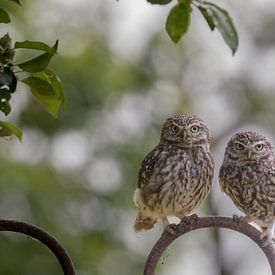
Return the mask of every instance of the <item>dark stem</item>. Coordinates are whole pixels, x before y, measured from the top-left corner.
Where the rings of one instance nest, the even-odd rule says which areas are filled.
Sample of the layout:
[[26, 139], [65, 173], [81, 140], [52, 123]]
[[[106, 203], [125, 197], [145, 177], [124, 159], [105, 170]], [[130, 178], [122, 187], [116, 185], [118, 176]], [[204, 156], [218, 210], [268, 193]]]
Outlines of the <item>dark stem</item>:
[[173, 235], [168, 231], [164, 231], [163, 233], [152, 249], [147, 259], [145, 266], [143, 275], [154, 275], [156, 266], [161, 256], [168, 246], [177, 238], [191, 231], [203, 228], [216, 227], [231, 229], [241, 233], [245, 235], [254, 241], [261, 249], [264, 253], [268, 260], [273, 275], [275, 275], [275, 255], [273, 249], [271, 245], [263, 246], [263, 242], [260, 238], [261, 232], [254, 227], [245, 222], [241, 220], [237, 222], [232, 219], [233, 218], [225, 217], [212, 216], [206, 217], [197, 217], [197, 215], [193, 215], [183, 219], [180, 224], [173, 228]]
[[62, 267], [63, 271], [65, 275], [76, 275], [73, 264], [68, 254], [61, 244], [52, 236], [43, 230], [35, 226], [22, 222], [11, 220], [0, 220], [0, 231], [10, 231], [24, 234], [38, 240], [48, 247], [54, 254], [57, 258]]

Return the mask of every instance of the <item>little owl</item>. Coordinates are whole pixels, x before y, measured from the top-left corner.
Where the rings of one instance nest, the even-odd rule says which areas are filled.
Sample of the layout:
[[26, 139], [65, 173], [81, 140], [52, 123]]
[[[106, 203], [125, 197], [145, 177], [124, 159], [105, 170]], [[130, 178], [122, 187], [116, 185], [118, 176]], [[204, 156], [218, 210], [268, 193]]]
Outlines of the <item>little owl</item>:
[[209, 132], [206, 123], [201, 119], [196, 116], [182, 115], [168, 118], [164, 124], [162, 130], [159, 144], [146, 156], [141, 165], [138, 177], [138, 187], [134, 194], [134, 201], [139, 210], [134, 226], [136, 232], [153, 228], [158, 219], [162, 220], [164, 227], [169, 224], [167, 218], [169, 216], [175, 216], [181, 219], [195, 210], [207, 196], [211, 188], [214, 171], [214, 166], [212, 157], [210, 152], [209, 137]]
[[271, 243], [274, 235], [275, 221], [275, 157], [272, 144], [266, 137], [259, 133], [250, 131], [248, 132], [241, 132], [234, 135], [229, 141], [226, 148], [223, 163], [220, 169], [219, 178], [221, 189], [224, 193], [230, 197], [239, 210], [247, 215], [243, 218], [248, 222], [256, 222], [263, 230], [261, 237], [265, 242], [265, 244]]

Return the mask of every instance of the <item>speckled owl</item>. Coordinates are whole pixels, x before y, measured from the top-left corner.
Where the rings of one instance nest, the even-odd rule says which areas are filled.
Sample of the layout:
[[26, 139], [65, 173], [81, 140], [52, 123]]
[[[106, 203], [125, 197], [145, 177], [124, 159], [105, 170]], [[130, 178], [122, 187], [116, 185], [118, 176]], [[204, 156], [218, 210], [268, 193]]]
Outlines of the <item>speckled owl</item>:
[[271, 243], [274, 236], [275, 218], [275, 157], [272, 143], [264, 136], [257, 132], [248, 131], [238, 133], [232, 136], [227, 145], [225, 152], [223, 164], [220, 169], [219, 178], [221, 189], [224, 193], [230, 197], [239, 210], [246, 214], [244, 219], [249, 222], [253, 221], [262, 227], [263, 231], [261, 237], [267, 243]]
[[210, 191], [212, 183], [214, 171], [214, 166], [213, 159], [210, 152], [209, 133], [206, 123], [197, 116], [185, 115], [181, 115], [168, 118], [162, 128], [160, 140], [159, 144], [146, 156], [141, 165], [138, 177], [138, 187], [134, 193], [134, 201], [139, 210], [134, 226], [135, 231], [148, 230], [154, 227], [155, 223], [160, 219], [165, 226], [169, 225], [167, 217], [171, 216], [175, 216], [181, 219], [190, 214], [199, 207]]

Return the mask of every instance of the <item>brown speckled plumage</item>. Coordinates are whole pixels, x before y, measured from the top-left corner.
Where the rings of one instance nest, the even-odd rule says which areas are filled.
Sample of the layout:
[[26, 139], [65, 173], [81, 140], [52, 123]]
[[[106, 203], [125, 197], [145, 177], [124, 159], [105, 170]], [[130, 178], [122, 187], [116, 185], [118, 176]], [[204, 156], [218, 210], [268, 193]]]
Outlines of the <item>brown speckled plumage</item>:
[[135, 231], [151, 229], [159, 218], [167, 225], [167, 216], [176, 216], [181, 218], [193, 212], [201, 203], [210, 191], [213, 177], [214, 166], [209, 147], [209, 134], [208, 129], [204, 121], [195, 116], [181, 115], [183, 116], [175, 116], [167, 119], [162, 128], [160, 143], [147, 155], [142, 163], [139, 171], [138, 186], [134, 195], [134, 201], [139, 208], [139, 212], [134, 227]]
[[226, 148], [223, 164], [220, 169], [219, 178], [221, 188], [232, 200], [237, 207], [245, 214], [248, 221], [254, 221], [262, 227], [266, 229], [261, 237], [266, 238], [268, 243], [272, 240], [274, 231], [275, 209], [275, 157], [272, 144], [266, 137], [259, 133], [250, 131], [251, 132], [241, 132], [234, 135], [229, 141]]

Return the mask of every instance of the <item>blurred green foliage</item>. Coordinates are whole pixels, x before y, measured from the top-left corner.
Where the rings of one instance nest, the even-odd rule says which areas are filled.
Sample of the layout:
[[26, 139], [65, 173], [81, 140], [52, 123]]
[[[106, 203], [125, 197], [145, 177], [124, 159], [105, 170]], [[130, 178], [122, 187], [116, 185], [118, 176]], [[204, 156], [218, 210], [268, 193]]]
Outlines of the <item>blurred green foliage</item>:
[[[158, 141], [161, 124], [167, 116], [178, 113], [196, 113], [205, 117], [211, 129], [214, 153], [231, 131], [253, 122], [274, 134], [275, 110], [274, 85], [265, 86], [260, 80], [264, 77], [251, 77], [253, 65], [242, 68], [243, 64], [231, 71], [232, 62], [242, 62], [236, 56], [233, 61], [222, 55], [224, 48], [214, 48], [216, 44], [202, 43], [203, 35], [196, 41], [197, 34], [175, 47], [163, 33], [152, 31], [145, 46], [136, 37], [133, 29], [128, 29], [133, 41], [119, 44], [124, 47], [120, 52], [114, 47], [112, 39], [113, 17], [119, 20], [118, 10], [122, 9], [123, 1], [111, 5], [108, 1], [38, 1], [24, 0], [21, 7], [8, 5], [3, 1], [3, 6], [10, 14], [13, 24], [8, 33], [18, 41], [41, 40], [50, 45], [58, 36], [60, 44], [58, 54], [50, 65], [60, 75], [66, 99], [66, 106], [55, 120], [29, 96], [23, 85], [18, 87], [10, 103], [16, 112], [11, 116], [11, 120], [23, 129], [24, 135], [22, 145], [13, 139], [1, 139], [0, 144], [0, 217], [30, 222], [46, 230], [57, 238], [65, 246], [72, 258], [79, 275], [141, 274], [149, 250], [160, 233], [160, 226], [150, 232], [135, 234], [132, 229], [136, 211], [132, 201], [132, 195], [136, 186], [138, 166], [145, 155]], [[53, 275], [62, 274], [61, 269], [53, 255], [43, 246], [31, 239], [13, 234], [0, 234], [0, 274], [14, 275], [49, 274]], [[210, 274], [227, 274], [224, 266], [230, 266], [231, 274], [239, 274], [232, 271], [237, 264], [230, 264], [225, 261], [234, 257], [221, 257], [225, 251], [221, 248], [219, 236], [212, 234], [190, 236], [190, 243], [185, 243], [180, 251], [194, 257], [205, 255], [205, 260], [201, 261], [202, 271], [208, 270]], [[250, 40], [260, 58], [264, 48], [274, 50], [274, 40], [265, 38], [273, 32], [263, 23], [251, 36]], [[173, 247], [174, 253], [167, 252], [159, 271], [164, 272], [177, 262], [188, 262], [188, 257], [181, 259]], [[220, 213], [215, 201], [210, 196], [200, 209], [201, 213]], [[200, 24], [195, 31], [205, 33]], [[131, 51], [137, 43], [136, 56]], [[274, 23], [275, 16], [269, 15], [269, 19]], [[123, 31], [117, 26], [117, 36]], [[7, 30], [1, 29], [2, 36]], [[200, 274], [198, 270], [190, 274]], [[209, 259], [212, 254], [218, 257]], [[245, 62], [251, 60], [250, 55]], [[268, 69], [265, 76], [270, 75]]]
[[[1, 140], [0, 149], [2, 153], [0, 163], [1, 178], [0, 183], [0, 209], [2, 218], [11, 218], [21, 220], [35, 224], [48, 231], [61, 241], [69, 252], [77, 269], [77, 274], [108, 274], [115, 268], [117, 274], [139, 273], [144, 259], [130, 254], [125, 249], [124, 244], [114, 235], [113, 229], [120, 219], [118, 209], [125, 211], [132, 207], [131, 194], [133, 190], [133, 185], [129, 184], [112, 194], [99, 194], [87, 187], [86, 179], [84, 170], [89, 169], [84, 166], [79, 169], [65, 172], [56, 170], [49, 157], [50, 144], [58, 134], [73, 130], [82, 131], [86, 129], [92, 112], [96, 112], [103, 107], [107, 99], [111, 97], [118, 98], [130, 89], [132, 90], [149, 89], [153, 79], [146, 64], [146, 58], [132, 62], [125, 61], [114, 56], [105, 39], [95, 32], [90, 35], [90, 42], [85, 49], [77, 55], [65, 56], [59, 49], [59, 55], [54, 61], [52, 67], [59, 72], [66, 95], [66, 107], [60, 114], [57, 120], [53, 119], [33, 100], [27, 99], [27, 103], [15, 119], [26, 135], [23, 140], [23, 145], [18, 145], [15, 140]], [[0, 239], [1, 244], [0, 251], [0, 274], [62, 274], [61, 268], [52, 254], [42, 245], [31, 239], [13, 234], [1, 234]], [[15, 146], [24, 146], [28, 138], [27, 129], [33, 129], [49, 141], [45, 150], [44, 155], [37, 163], [26, 163], [14, 159], [9, 151]], [[8, 6], [9, 13], [18, 17], [13, 18], [16, 29], [24, 39], [33, 39], [32, 30], [27, 28], [28, 24], [35, 24], [35, 18], [26, 18], [24, 15], [32, 5], [32, 1], [24, 1], [22, 8]], [[136, 168], [131, 165], [127, 178], [127, 182], [135, 182]], [[20, 101], [20, 94], [27, 92], [18, 86], [15, 96], [14, 102]], [[127, 160], [124, 166], [129, 166], [130, 158], [136, 158], [135, 154], [130, 153], [125, 152]], [[123, 150], [118, 149], [114, 153], [123, 158]], [[125, 264], [121, 266], [121, 258]], [[37, 140], [39, 148], [41, 141]], [[35, 155], [30, 155], [31, 160]], [[43, 36], [39, 36], [42, 41]]]

